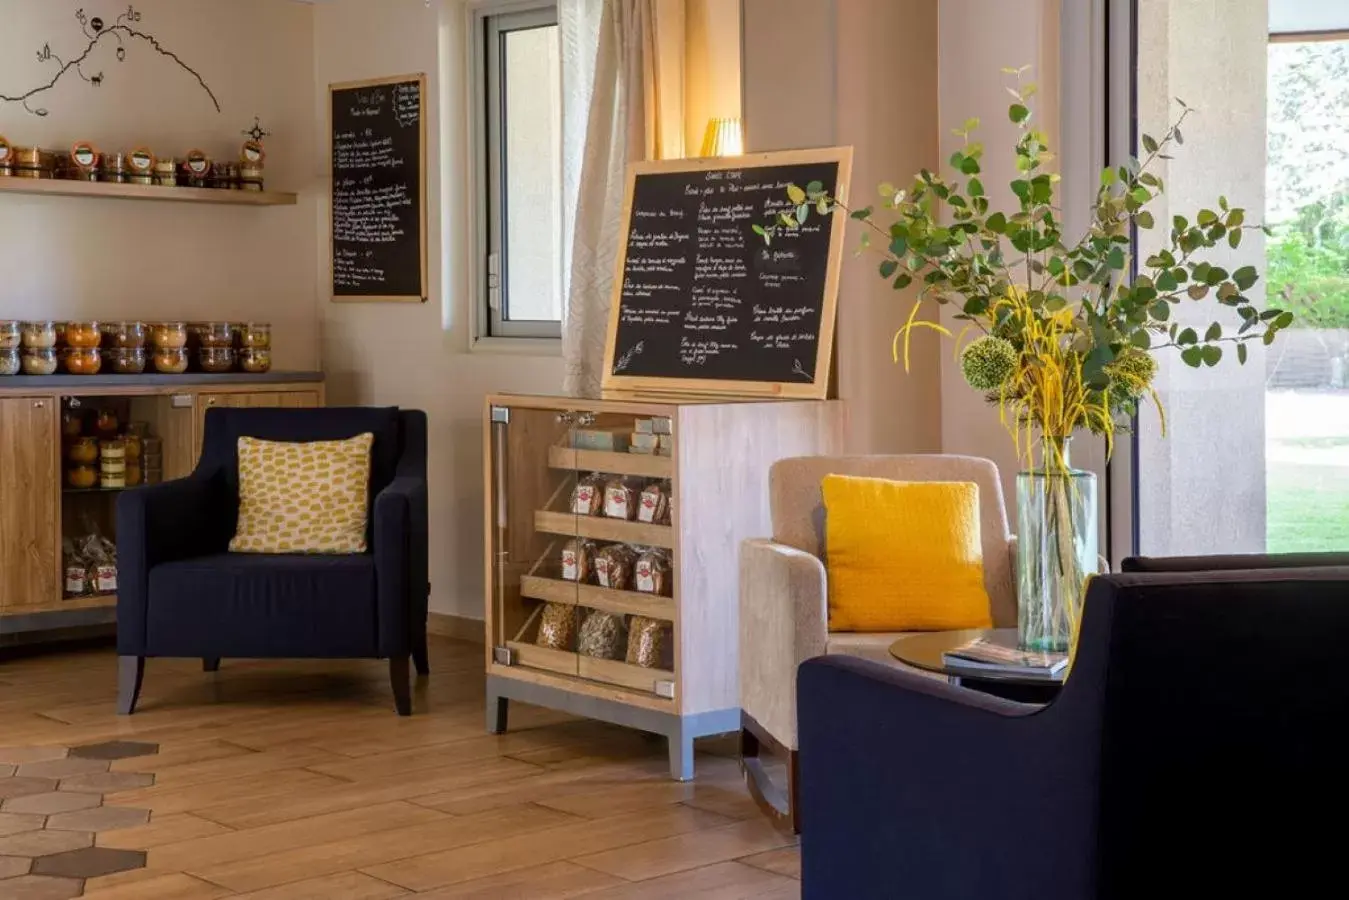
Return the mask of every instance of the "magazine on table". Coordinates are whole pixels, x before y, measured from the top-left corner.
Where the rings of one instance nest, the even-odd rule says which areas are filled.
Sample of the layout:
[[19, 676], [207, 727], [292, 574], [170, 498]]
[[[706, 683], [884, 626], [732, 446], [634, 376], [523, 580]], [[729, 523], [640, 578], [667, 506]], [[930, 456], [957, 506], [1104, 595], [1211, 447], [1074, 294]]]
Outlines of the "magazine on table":
[[972, 675], [983, 674], [1012, 675], [1023, 677], [1053, 679], [1061, 675], [1068, 662], [1067, 654], [1018, 649], [1015, 634], [980, 637], [963, 646], [946, 651], [943, 655], [943, 662], [948, 668], [966, 670]]

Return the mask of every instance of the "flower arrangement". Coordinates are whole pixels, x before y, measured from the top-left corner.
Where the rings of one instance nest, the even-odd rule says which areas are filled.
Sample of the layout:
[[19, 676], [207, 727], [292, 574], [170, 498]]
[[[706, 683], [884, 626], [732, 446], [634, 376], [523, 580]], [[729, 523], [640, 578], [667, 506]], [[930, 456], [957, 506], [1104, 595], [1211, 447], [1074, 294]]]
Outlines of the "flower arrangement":
[[[1181, 114], [1160, 139], [1142, 136], [1143, 157], [1102, 171], [1087, 232], [1073, 243], [1065, 235], [1055, 196], [1058, 181], [1046, 135], [1033, 125], [1030, 104], [1036, 87], [1024, 81], [1026, 68], [1004, 70], [1016, 79], [1007, 116], [1016, 125], [1014, 209], [994, 209], [980, 177], [986, 148], [974, 138], [980, 123], [972, 118], [955, 131], [964, 144], [949, 157], [950, 176], [922, 170], [906, 190], [882, 183], [878, 207], [849, 208], [814, 184], [787, 188], [794, 210], [754, 230], [770, 243], [777, 230], [798, 228], [813, 214], [847, 213], [864, 227], [861, 249], [879, 253], [878, 274], [898, 290], [922, 284], [905, 325], [894, 337], [893, 355], [908, 367], [910, 338], [917, 328], [933, 329], [954, 339], [965, 381], [996, 405], [1026, 467], [1041, 477], [1043, 522], [1019, 522], [1021, 548], [1041, 557], [1021, 560], [1022, 644], [1060, 649], [1074, 631], [1085, 575], [1095, 569], [1095, 521], [1078, 522], [1066, 443], [1078, 431], [1104, 436], [1108, 453], [1145, 401], [1164, 413], [1153, 386], [1159, 352], [1174, 351], [1189, 367], [1214, 367], [1232, 348], [1239, 363], [1246, 363], [1251, 340], [1270, 344], [1294, 321], [1291, 311], [1259, 308], [1246, 294], [1259, 280], [1253, 265], [1230, 271], [1206, 258], [1222, 244], [1238, 249], [1246, 232], [1262, 227], [1246, 221], [1246, 211], [1220, 196], [1215, 207], [1171, 218], [1162, 249], [1139, 261], [1133, 256], [1134, 233], [1160, 227], [1148, 206], [1166, 190], [1155, 166], [1184, 142], [1182, 127], [1193, 111], [1180, 100]], [[1177, 321], [1178, 306], [1209, 302], [1232, 311], [1199, 329]], [[1037, 592], [1041, 597], [1048, 639], [1028, 640], [1025, 618]], [[955, 306], [954, 319], [965, 324], [958, 334], [919, 314], [935, 306]], [[1027, 584], [1027, 566], [1040, 569], [1047, 584]], [[1027, 540], [1026, 528], [1039, 529], [1038, 539]]]

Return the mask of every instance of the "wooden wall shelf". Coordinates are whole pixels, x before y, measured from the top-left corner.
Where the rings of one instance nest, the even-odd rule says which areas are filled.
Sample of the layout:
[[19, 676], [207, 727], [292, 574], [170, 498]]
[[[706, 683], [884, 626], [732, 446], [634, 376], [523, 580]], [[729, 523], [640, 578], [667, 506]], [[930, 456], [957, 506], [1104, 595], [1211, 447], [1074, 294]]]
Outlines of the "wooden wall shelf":
[[9, 176], [0, 178], [0, 193], [161, 201], [250, 206], [288, 206], [297, 204], [297, 194], [281, 192], [258, 192], [81, 181], [57, 179], [32, 179]]

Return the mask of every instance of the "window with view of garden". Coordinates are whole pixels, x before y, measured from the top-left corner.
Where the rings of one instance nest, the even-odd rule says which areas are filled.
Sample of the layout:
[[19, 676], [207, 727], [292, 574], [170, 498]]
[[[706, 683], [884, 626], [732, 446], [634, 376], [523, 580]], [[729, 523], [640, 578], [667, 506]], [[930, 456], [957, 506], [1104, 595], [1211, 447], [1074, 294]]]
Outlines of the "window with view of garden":
[[1270, 552], [1349, 549], [1349, 39], [1270, 43], [1269, 54], [1267, 222], [1274, 231], [1267, 245], [1269, 302], [1295, 311], [1295, 324], [1268, 353], [1266, 389], [1267, 541]]

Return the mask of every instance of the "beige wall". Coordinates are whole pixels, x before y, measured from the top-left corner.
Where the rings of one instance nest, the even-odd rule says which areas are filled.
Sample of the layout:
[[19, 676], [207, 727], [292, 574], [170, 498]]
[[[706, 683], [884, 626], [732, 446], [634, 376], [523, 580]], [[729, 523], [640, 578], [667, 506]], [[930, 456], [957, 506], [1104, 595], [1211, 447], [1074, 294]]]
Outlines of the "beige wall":
[[699, 152], [709, 119], [741, 116], [741, 7], [740, 0], [684, 0], [686, 39], [684, 100], [686, 156], [696, 156]]
[[[67, 148], [77, 140], [91, 140], [103, 149], [129, 149], [143, 144], [162, 154], [180, 156], [193, 147], [223, 158], [235, 158], [255, 114], [273, 134], [267, 141], [267, 179], [272, 187], [300, 192], [299, 206], [261, 209], [5, 195], [0, 212], [0, 318], [104, 319], [257, 319], [275, 323], [275, 364], [281, 368], [315, 368], [319, 361], [315, 303], [316, 193], [311, 164], [315, 146], [312, 9], [300, 4], [260, 0], [139, 0], [140, 27], [201, 74], [221, 101], [219, 114], [193, 78], [140, 41], [127, 41], [125, 62], [115, 60], [116, 40], [105, 37], [83, 68], [86, 75], [105, 74], [100, 88], [69, 74], [39, 101], [50, 115], [35, 117], [17, 103], [0, 102], [0, 132], [16, 145]], [[77, 56], [89, 45], [73, 15], [77, 4], [35, 0], [6, 0], [0, 29], [0, 94], [15, 95], [50, 79], [57, 66], [37, 61], [36, 52], [46, 44], [64, 60]], [[114, 19], [126, 3], [85, 3], [88, 12]]]
[[[468, 277], [469, 225], [465, 11], [460, 0], [379, 0], [335, 0], [314, 6], [314, 65], [311, 77], [319, 89], [309, 115], [321, 138], [310, 162], [324, 204], [315, 211], [310, 227], [325, 237], [328, 229], [328, 83], [415, 72], [428, 75], [428, 213], [431, 301], [425, 304], [333, 304], [320, 295], [323, 362], [329, 377], [329, 403], [386, 404], [426, 410], [430, 419], [430, 518], [432, 609], [438, 612], [481, 618], [483, 600], [483, 522], [482, 425], [483, 397], [490, 391], [545, 392], [561, 388], [561, 358], [469, 353], [469, 308], [475, 297]], [[330, 269], [326, 236], [310, 259], [322, 294]]]

